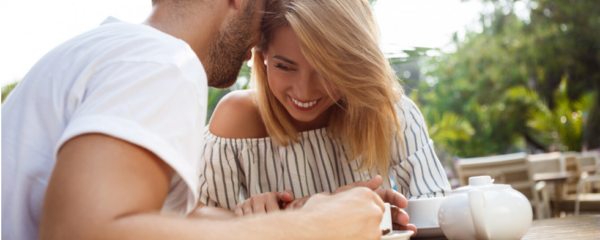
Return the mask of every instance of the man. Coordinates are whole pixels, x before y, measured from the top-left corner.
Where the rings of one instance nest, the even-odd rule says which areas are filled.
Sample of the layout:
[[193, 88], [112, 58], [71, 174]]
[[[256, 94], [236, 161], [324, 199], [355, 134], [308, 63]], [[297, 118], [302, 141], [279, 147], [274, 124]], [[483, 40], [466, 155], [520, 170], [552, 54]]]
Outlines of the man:
[[207, 86], [228, 87], [235, 81], [242, 62], [249, 57], [250, 49], [258, 40], [259, 24], [266, 0], [153, 0], [154, 10], [144, 24], [129, 24], [110, 18], [97, 28], [67, 41], [50, 52], [35, 65], [6, 100], [2, 108], [2, 239], [282, 239], [380, 239], [378, 225], [382, 215], [383, 204], [381, 198], [368, 188], [355, 188], [332, 196], [319, 195], [309, 199], [301, 210], [226, 221], [192, 217], [198, 198], [198, 170], [207, 102]]

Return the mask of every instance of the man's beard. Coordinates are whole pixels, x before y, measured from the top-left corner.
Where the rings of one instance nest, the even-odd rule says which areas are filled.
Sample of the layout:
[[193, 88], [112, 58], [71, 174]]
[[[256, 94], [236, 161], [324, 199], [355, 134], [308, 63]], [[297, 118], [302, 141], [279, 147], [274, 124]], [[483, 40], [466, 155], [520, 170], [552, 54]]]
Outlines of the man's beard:
[[252, 12], [253, 4], [249, 4], [240, 17], [233, 19], [229, 22], [226, 22], [221, 31], [213, 38], [207, 53], [206, 63], [203, 63], [208, 77], [208, 86], [216, 88], [227, 88], [233, 85], [237, 79], [243, 63], [246, 58], [252, 43]]

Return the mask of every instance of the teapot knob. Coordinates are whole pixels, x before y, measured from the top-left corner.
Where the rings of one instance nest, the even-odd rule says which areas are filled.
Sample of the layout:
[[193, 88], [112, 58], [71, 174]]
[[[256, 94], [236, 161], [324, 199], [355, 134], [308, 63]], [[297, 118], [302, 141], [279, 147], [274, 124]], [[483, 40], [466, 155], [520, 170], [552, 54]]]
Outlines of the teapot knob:
[[493, 182], [492, 178], [489, 176], [477, 176], [473, 177], [469, 177], [468, 183], [469, 181], [469, 186], [482, 186], [491, 185]]

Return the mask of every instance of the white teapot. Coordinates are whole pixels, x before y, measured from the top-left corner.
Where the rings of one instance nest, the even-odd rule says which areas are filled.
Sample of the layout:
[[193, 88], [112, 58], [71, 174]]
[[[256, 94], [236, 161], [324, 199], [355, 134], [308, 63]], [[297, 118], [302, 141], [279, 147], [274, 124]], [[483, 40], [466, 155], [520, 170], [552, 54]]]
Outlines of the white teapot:
[[519, 239], [524, 236], [531, 224], [532, 220], [532, 208], [527, 198], [521, 193], [511, 188], [510, 185], [502, 184], [492, 184], [492, 180], [490, 176], [469, 177], [469, 186], [462, 187], [455, 190], [450, 195], [441, 205], [438, 214], [439, 223], [445, 236], [451, 240], [456, 239], [466, 240], [473, 239], [485, 240], [492, 239]]

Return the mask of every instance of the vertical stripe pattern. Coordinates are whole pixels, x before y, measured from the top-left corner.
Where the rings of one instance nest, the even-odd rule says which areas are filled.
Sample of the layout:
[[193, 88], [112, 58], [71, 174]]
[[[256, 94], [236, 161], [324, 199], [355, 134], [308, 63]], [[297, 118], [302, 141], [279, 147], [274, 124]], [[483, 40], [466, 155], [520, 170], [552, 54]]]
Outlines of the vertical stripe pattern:
[[[282, 146], [268, 138], [248, 139], [226, 139], [214, 135], [206, 128], [200, 172], [200, 200], [206, 205], [232, 209], [238, 204], [256, 194], [273, 191], [292, 190], [297, 198], [325, 191], [331, 192], [340, 187], [357, 181], [369, 179], [378, 174], [358, 170], [360, 159], [349, 161], [345, 150], [349, 148], [341, 143], [341, 139], [330, 137], [325, 128], [302, 132], [298, 143]], [[410, 99], [403, 97], [401, 109], [397, 110], [401, 124], [401, 135], [395, 138], [391, 159], [390, 178], [381, 185], [385, 188], [396, 187], [399, 192], [410, 198], [416, 198], [446, 196], [450, 189], [444, 170], [435, 154], [433, 143], [429, 138], [425, 122], [421, 113]]]

